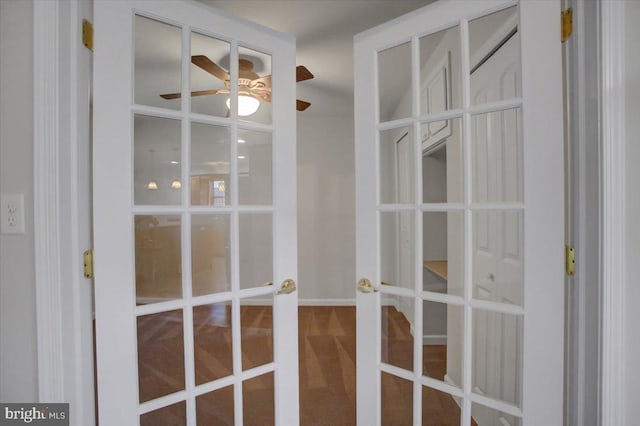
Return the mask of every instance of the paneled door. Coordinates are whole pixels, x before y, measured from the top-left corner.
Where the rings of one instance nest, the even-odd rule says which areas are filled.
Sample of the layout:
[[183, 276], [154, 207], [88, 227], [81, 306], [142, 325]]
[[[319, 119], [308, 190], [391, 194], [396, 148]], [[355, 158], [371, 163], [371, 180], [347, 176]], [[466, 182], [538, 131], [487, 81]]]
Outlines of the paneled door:
[[294, 38], [234, 17], [193, 1], [95, 1], [94, 124], [94, 208], [96, 329], [99, 418], [101, 425], [187, 425], [298, 424], [297, 266], [295, 176], [295, 42]]
[[562, 424], [563, 392], [563, 234], [563, 163], [559, 1], [441, 0], [407, 15], [355, 36], [355, 104], [357, 212], [357, 371], [358, 425], [412, 424], [530, 426]]

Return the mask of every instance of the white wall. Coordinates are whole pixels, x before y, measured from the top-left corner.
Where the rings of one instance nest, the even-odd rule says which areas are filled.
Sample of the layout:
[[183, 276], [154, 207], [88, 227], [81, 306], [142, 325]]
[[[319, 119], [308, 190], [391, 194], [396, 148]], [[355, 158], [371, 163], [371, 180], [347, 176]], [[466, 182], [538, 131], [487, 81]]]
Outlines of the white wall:
[[25, 235], [0, 235], [0, 402], [20, 402], [35, 401], [37, 397], [36, 323], [33, 227], [33, 178], [32, 109], [33, 103], [32, 62], [33, 53], [32, 40], [32, 1], [0, 1], [0, 189], [2, 193], [23, 193], [25, 197]]
[[626, 81], [626, 174], [626, 202], [627, 276], [626, 319], [626, 373], [627, 381], [626, 390], [622, 394], [627, 395], [626, 404], [626, 418], [629, 425], [640, 417], [640, 406], [637, 402], [640, 391], [640, 311], [638, 307], [640, 303], [640, 223], [638, 216], [640, 210], [640, 190], [637, 185], [640, 180], [640, 121], [640, 59], [638, 55], [638, 43], [640, 39], [640, 27], [636, 24], [640, 19], [640, 2], [634, 1], [627, 1], [625, 5], [626, 59], [625, 77]]
[[306, 117], [304, 113], [299, 113], [297, 118], [298, 198], [298, 215], [299, 297], [302, 302], [311, 299], [354, 299], [356, 286], [355, 267], [355, 193], [354, 170], [354, 139], [353, 116], [329, 116], [313, 118]]

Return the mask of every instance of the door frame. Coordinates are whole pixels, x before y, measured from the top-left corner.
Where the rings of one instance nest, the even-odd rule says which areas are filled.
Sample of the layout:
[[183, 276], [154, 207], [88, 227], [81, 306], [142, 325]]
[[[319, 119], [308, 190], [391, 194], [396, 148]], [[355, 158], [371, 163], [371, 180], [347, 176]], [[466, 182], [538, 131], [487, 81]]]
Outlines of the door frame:
[[[72, 306], [72, 300], [62, 296], [68, 293], [79, 295], [80, 286], [92, 285], [83, 280], [63, 281], [61, 276], [71, 276], [78, 270], [82, 248], [71, 244], [68, 238], [80, 232], [79, 225], [59, 213], [64, 194], [77, 193], [77, 181], [62, 178], [64, 172], [75, 166], [80, 147], [89, 143], [67, 127], [71, 119], [76, 123], [84, 118], [72, 93], [86, 88], [70, 86], [68, 76], [57, 71], [62, 66], [78, 76], [89, 76], [90, 72], [77, 61], [78, 45], [81, 51], [80, 16], [91, 20], [91, 2], [65, 2], [61, 0], [33, 1], [33, 17], [34, 57], [33, 74], [34, 88], [48, 88], [47, 92], [33, 91], [34, 109], [34, 243], [36, 248], [35, 287], [38, 320], [36, 325], [38, 372], [38, 399], [49, 402], [64, 401], [83, 410], [84, 424], [90, 425], [95, 415], [93, 400], [93, 374], [79, 363], [65, 362], [77, 355], [78, 350], [92, 344], [93, 332], [81, 327], [82, 323], [78, 314], [68, 318], [63, 314]], [[602, 192], [611, 195], [600, 199], [602, 234], [608, 236], [599, 258], [602, 269], [601, 336], [601, 363], [599, 375], [600, 387], [600, 424], [623, 425], [625, 365], [622, 361], [624, 346], [624, 314], [625, 278], [624, 165], [624, 98], [617, 90], [623, 82], [624, 56], [624, 2], [601, 2], [599, 18], [600, 30], [598, 36], [601, 53], [608, 60], [600, 62], [600, 116], [608, 118], [601, 123], [601, 146], [608, 145], [610, 149], [602, 153], [601, 170], [608, 170], [611, 174], [602, 173], [600, 180]], [[59, 104], [60, 99], [69, 99], [69, 109], [61, 112]], [[65, 156], [58, 155], [67, 141], [70, 147]], [[62, 252], [71, 253], [70, 260], [59, 257]], [[61, 37], [65, 28], [69, 29], [68, 40]], [[62, 326], [64, 318], [65, 329], [70, 331], [67, 341]], [[80, 197], [90, 197], [90, 193], [80, 192]], [[84, 313], [91, 308], [82, 305]]]

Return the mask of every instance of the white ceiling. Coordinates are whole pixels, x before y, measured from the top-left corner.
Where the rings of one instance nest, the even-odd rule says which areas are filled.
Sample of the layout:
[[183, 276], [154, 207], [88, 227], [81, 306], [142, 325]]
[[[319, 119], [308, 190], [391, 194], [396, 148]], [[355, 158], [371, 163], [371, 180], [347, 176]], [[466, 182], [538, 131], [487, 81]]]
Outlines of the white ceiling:
[[304, 65], [315, 75], [314, 79], [298, 83], [298, 98], [311, 102], [312, 106], [302, 114], [306, 116], [353, 115], [353, 35], [428, 4], [433, 0], [199, 0], [205, 3], [271, 28], [294, 35], [297, 40], [297, 65]]

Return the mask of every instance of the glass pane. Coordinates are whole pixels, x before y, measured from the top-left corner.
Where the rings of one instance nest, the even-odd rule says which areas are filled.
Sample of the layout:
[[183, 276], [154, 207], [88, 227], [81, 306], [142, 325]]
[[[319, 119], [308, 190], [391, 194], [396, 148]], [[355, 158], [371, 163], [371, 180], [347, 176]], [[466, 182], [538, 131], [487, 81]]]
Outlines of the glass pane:
[[180, 298], [182, 294], [181, 216], [165, 215], [136, 215], [135, 220], [135, 251], [136, 301], [137, 305], [164, 301]]
[[[428, 387], [422, 386], [422, 425], [427, 426], [456, 426], [460, 425], [461, 408], [461, 401], [449, 394]], [[497, 426], [499, 424], [487, 423], [487, 426]]]
[[413, 425], [413, 384], [412, 382], [384, 372], [381, 372], [381, 409], [382, 425]]
[[379, 159], [380, 175], [380, 203], [412, 203], [414, 200], [414, 183], [415, 157], [412, 126], [403, 128], [393, 129], [380, 132], [380, 145]]
[[485, 114], [472, 115], [471, 128], [472, 197], [474, 202], [514, 202], [523, 200], [522, 133], [521, 112], [519, 108]]
[[511, 304], [522, 305], [524, 284], [523, 271], [523, 213], [518, 211], [486, 211], [486, 212], [472, 212], [473, 228], [473, 270], [472, 275], [473, 297], [477, 299]]
[[134, 23], [135, 41], [135, 104], [180, 110], [181, 106], [179, 98], [170, 100], [165, 99], [160, 96], [169, 93], [181, 93], [181, 28], [136, 15]]
[[392, 295], [382, 295], [381, 318], [381, 361], [413, 372], [414, 350], [413, 326], [414, 314], [414, 298], [404, 297]]
[[243, 423], [246, 425], [275, 425], [274, 395], [274, 373], [271, 372], [242, 382], [243, 400]]
[[140, 417], [140, 426], [149, 426], [168, 425], [175, 426], [186, 425], [186, 403], [184, 401], [143, 414]]
[[463, 198], [463, 167], [461, 119], [451, 119], [437, 122], [425, 123], [421, 125], [422, 139], [422, 176], [423, 192], [422, 197], [424, 203], [462, 202]]
[[271, 55], [267, 54], [243, 47], [239, 47], [239, 86], [238, 115], [240, 119], [258, 123], [269, 124], [272, 122], [272, 107], [271, 103], [272, 97], [271, 82], [272, 66]]
[[472, 334], [473, 347], [472, 374], [473, 392], [510, 403], [517, 406], [521, 405], [522, 361], [522, 316], [474, 309]]
[[460, 296], [464, 296], [464, 212], [424, 212], [423, 217], [423, 290], [427, 291], [452, 294]]
[[273, 294], [268, 294], [251, 298], [240, 299], [241, 343], [242, 371], [247, 370], [262, 365], [273, 362]]
[[400, 212], [380, 212], [380, 230], [381, 250], [380, 254], [381, 284], [404, 287], [402, 288], [415, 288], [415, 234], [414, 211], [404, 211]]
[[461, 104], [460, 63], [460, 30], [458, 25], [420, 38], [419, 42], [420, 50], [420, 76], [421, 86], [420, 111], [421, 115], [440, 113], [449, 110], [459, 108]]
[[463, 341], [464, 307], [424, 300], [423, 305], [423, 375], [445, 382], [457, 387], [462, 387]]
[[230, 215], [193, 215], [191, 222], [191, 255], [193, 296], [198, 296], [226, 291], [230, 291], [231, 287], [230, 242]]
[[243, 130], [238, 130], [238, 169], [239, 203], [243, 205], [268, 205], [272, 204], [272, 137], [271, 133]]
[[239, 241], [240, 287], [241, 289], [261, 286], [262, 285], [273, 281], [273, 236], [272, 215], [259, 213], [257, 214], [239, 214]]
[[234, 397], [233, 386], [228, 386], [196, 397], [196, 423], [199, 425], [213, 425], [234, 426]]
[[233, 374], [232, 343], [232, 332], [231, 301], [193, 307], [193, 322], [195, 369], [195, 383], [198, 385]]
[[144, 402], [185, 389], [183, 322], [183, 315], [182, 310], [169, 311], [137, 317], [137, 338], [138, 360], [139, 394], [140, 402]]
[[191, 138], [191, 205], [208, 205], [216, 207], [222, 207], [230, 205], [230, 133], [228, 127], [216, 126], [198, 123], [192, 123]]
[[382, 51], [378, 53], [378, 76], [379, 98], [379, 121], [383, 122], [412, 116], [411, 75], [411, 44], [408, 42]]
[[522, 419], [491, 408], [474, 403], [472, 403], [472, 423], [474, 426], [481, 425], [489, 425], [512, 426], [522, 426]]
[[[139, 115], [135, 115], [134, 122], [134, 200], [136, 205], [181, 205], [180, 165], [181, 157], [181, 123], [177, 120]], [[174, 183], [177, 179], [178, 185]]]
[[469, 22], [469, 40], [471, 75], [471, 104], [475, 105], [509, 99], [521, 96], [521, 65], [520, 34], [518, 30], [518, 9], [516, 5], [498, 12], [473, 20]]
[[191, 111], [220, 117], [228, 117], [228, 108], [225, 103], [229, 98], [229, 91], [230, 77], [229, 73], [230, 51], [230, 43], [197, 33], [191, 33], [191, 64], [190, 68], [191, 78]]

